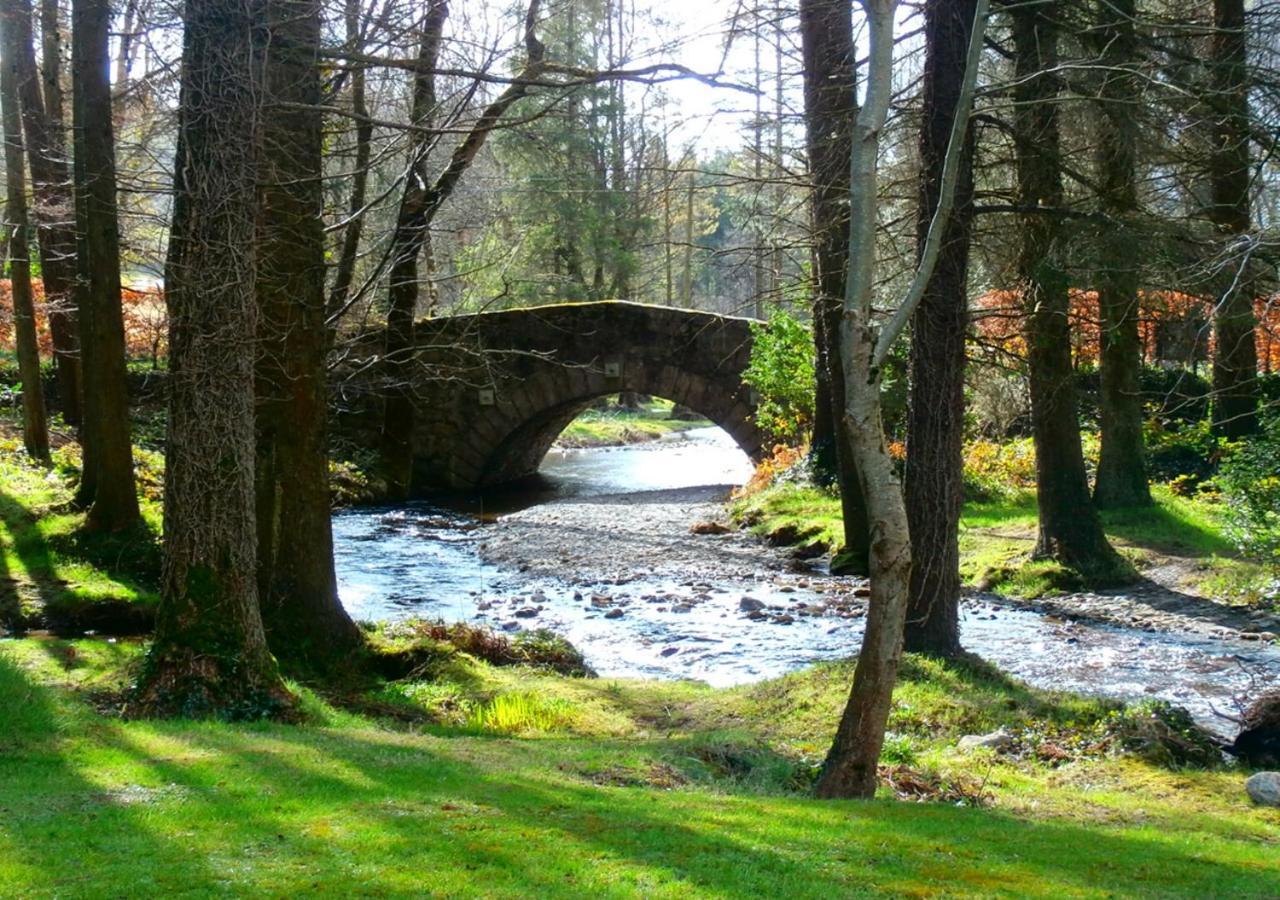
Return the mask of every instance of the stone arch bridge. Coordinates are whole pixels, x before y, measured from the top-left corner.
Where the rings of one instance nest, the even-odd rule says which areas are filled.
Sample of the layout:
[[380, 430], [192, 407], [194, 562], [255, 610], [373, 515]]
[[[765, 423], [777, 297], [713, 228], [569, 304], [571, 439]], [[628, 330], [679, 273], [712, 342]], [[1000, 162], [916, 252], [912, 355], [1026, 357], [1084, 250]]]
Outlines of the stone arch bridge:
[[[465, 489], [508, 482], [534, 473], [560, 431], [601, 396], [626, 391], [659, 396], [694, 409], [725, 430], [751, 458], [760, 458], [766, 440], [754, 423], [755, 404], [752, 391], [741, 381], [751, 353], [751, 319], [620, 301], [552, 305], [418, 321], [412, 385], [416, 411], [411, 437], [415, 460], [412, 490]], [[368, 349], [381, 346], [382, 332], [366, 334]], [[358, 377], [343, 390], [360, 392]], [[365, 381], [365, 391], [386, 391]]]

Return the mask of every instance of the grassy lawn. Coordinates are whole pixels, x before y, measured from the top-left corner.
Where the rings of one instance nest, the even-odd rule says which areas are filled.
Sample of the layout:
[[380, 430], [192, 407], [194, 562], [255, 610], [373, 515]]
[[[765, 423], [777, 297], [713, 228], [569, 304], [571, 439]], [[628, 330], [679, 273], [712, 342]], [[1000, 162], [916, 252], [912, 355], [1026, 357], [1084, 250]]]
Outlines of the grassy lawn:
[[647, 409], [635, 412], [620, 410], [586, 410], [567, 426], [558, 439], [558, 445], [573, 448], [623, 445], [655, 440], [667, 434], [710, 426], [709, 420], [677, 420], [669, 418], [672, 403], [656, 398]]
[[160, 531], [159, 470], [163, 461], [153, 452], [135, 449], [144, 525], [135, 532], [91, 537], [80, 532], [84, 514], [71, 508], [72, 496], [67, 476], [79, 463], [73, 444], [55, 451], [55, 467], [47, 470], [30, 464], [19, 450], [20, 442], [10, 435], [0, 431], [0, 626], [45, 609], [71, 616], [87, 605], [155, 604], [157, 598], [152, 587], [157, 580], [159, 559], [156, 537]]
[[[0, 894], [27, 896], [155, 895], [160, 893], [371, 896], [418, 893], [500, 896], [841, 896], [869, 894], [1001, 893], [1038, 896], [1273, 896], [1280, 890], [1280, 813], [1249, 806], [1238, 772], [1168, 769], [1115, 750], [1121, 715], [1105, 704], [1029, 691], [981, 667], [909, 661], [896, 706], [886, 772], [904, 795], [936, 801], [819, 802], [803, 795], [847, 689], [849, 664], [826, 665], [765, 684], [723, 691], [690, 684], [572, 679], [454, 659], [451, 674], [382, 689], [379, 696], [424, 713], [423, 722], [344, 711], [302, 686], [311, 723], [297, 726], [127, 722], [105, 716], [140, 650], [136, 644], [28, 639], [0, 643], [0, 810]], [[428, 714], [446, 690], [486, 705], [513, 691], [562, 710], [554, 722], [536, 717], [487, 729]], [[1013, 729], [1021, 749], [1011, 757], [957, 750], [957, 735], [998, 725]]]
[[[1110, 541], [1141, 571], [1175, 562], [1175, 585], [1219, 602], [1253, 604], [1262, 600], [1268, 574], [1259, 565], [1239, 557], [1221, 532], [1222, 505], [1207, 497], [1185, 498], [1174, 495], [1164, 485], [1153, 486], [1155, 505], [1151, 508], [1102, 512], [1103, 523]], [[1027, 559], [1036, 539], [1037, 516], [1034, 495], [1026, 493], [995, 501], [966, 503], [962, 513], [960, 539], [962, 577], [971, 585], [1021, 597], [1034, 597], [1057, 591], [1079, 590], [1087, 587], [1076, 574], [1053, 563]], [[735, 519], [781, 543], [805, 544], [817, 541], [837, 549], [843, 540], [839, 498], [809, 486], [783, 483], [737, 501]]]

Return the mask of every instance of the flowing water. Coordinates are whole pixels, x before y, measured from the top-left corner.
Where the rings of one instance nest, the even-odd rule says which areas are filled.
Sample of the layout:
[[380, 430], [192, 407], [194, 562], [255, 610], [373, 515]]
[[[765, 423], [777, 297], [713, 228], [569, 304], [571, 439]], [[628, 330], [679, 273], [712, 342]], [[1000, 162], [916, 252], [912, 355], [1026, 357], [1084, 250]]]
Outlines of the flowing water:
[[[702, 429], [677, 438], [621, 448], [552, 451], [535, 483], [505, 494], [443, 506], [424, 503], [343, 511], [333, 518], [341, 599], [355, 618], [377, 620], [419, 616], [484, 623], [501, 629], [550, 628], [573, 642], [602, 677], [692, 677], [719, 686], [771, 678], [820, 660], [849, 656], [859, 644], [863, 620], [857, 606], [834, 601], [852, 598], [852, 581], [826, 577], [816, 568], [782, 567], [782, 555], [740, 534], [706, 538], [688, 534], [689, 521], [717, 511], [726, 488], [749, 478], [752, 466], [719, 429]], [[1188, 708], [1203, 725], [1231, 734], [1236, 726], [1216, 712], [1236, 712], [1236, 699], [1280, 682], [1280, 649], [1260, 643], [1075, 622], [972, 597], [963, 604], [961, 626], [963, 646], [1032, 684], [1130, 699], [1157, 697]]]

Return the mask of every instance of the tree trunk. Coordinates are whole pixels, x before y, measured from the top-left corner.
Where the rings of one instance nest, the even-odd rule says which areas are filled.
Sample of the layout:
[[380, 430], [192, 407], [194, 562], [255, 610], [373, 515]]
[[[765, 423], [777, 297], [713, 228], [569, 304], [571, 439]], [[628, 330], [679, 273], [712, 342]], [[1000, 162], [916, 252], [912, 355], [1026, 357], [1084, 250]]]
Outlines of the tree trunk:
[[249, 718], [282, 713], [292, 703], [267, 646], [257, 599], [254, 504], [254, 341], [257, 316], [254, 292], [257, 87], [254, 82], [255, 37], [263, 28], [261, 8], [251, 3], [229, 5], [218, 0], [186, 0], [173, 223], [166, 273], [166, 295], [170, 325], [169, 415], [166, 460], [164, 563], [155, 637], [131, 704], [133, 714]]
[[906, 512], [900, 485], [885, 445], [880, 408], [880, 367], [875, 364], [876, 335], [872, 318], [874, 290], [879, 144], [888, 109], [892, 81], [894, 1], [865, 0], [871, 48], [866, 103], [854, 122], [849, 188], [850, 214], [847, 279], [840, 336], [840, 352], [845, 374], [843, 413], [867, 511], [870, 537], [870, 608], [850, 694], [816, 789], [819, 797], [873, 797], [877, 782], [877, 769], [900, 659], [910, 575], [911, 549]]
[[1214, 312], [1215, 348], [1212, 373], [1214, 396], [1212, 421], [1217, 434], [1235, 441], [1256, 431], [1258, 393], [1253, 281], [1249, 271], [1249, 254], [1231, 243], [1250, 231], [1250, 135], [1245, 8], [1244, 0], [1214, 0], [1214, 33], [1211, 49], [1214, 91], [1211, 106], [1214, 132], [1210, 171], [1211, 200], [1210, 217], [1228, 245], [1226, 252], [1239, 257], [1227, 263], [1227, 281]]
[[34, 54], [31, 0], [6, 0], [13, 30], [13, 54], [34, 197], [33, 214], [41, 257], [41, 273], [57, 377], [59, 402], [67, 424], [80, 424], [81, 394], [79, 337], [74, 286], [76, 275], [76, 246], [74, 201], [66, 161], [61, 88], [57, 78], [61, 70], [61, 62], [56, 0], [43, 0], [42, 9], [45, 88], [43, 96]]
[[878, 152], [892, 91], [895, 0], [863, 0], [868, 22], [870, 60], [865, 105], [855, 121], [850, 171], [850, 224], [847, 279], [840, 346], [846, 377], [844, 411], [869, 517], [871, 589], [867, 622], [849, 698], [817, 786], [819, 797], [873, 797], [879, 760], [900, 659], [909, 596], [912, 546], [903, 494], [885, 444], [880, 405], [881, 374], [893, 345], [926, 295], [945, 242], [951, 211], [957, 195], [987, 12], [987, 0], [977, 1], [973, 15], [981, 20], [972, 32], [939, 182], [938, 199], [909, 289], [888, 320], [878, 325], [875, 320], [876, 253], [875, 238], [878, 215]]
[[1139, 275], [1136, 263], [1140, 249], [1130, 229], [1138, 208], [1136, 181], [1137, 122], [1131, 110], [1142, 89], [1132, 70], [1138, 58], [1134, 29], [1135, 0], [1098, 0], [1096, 38], [1103, 70], [1099, 107], [1097, 146], [1097, 173], [1102, 210], [1115, 226], [1104, 229], [1099, 256], [1101, 269], [1098, 281], [1101, 357], [1100, 418], [1101, 446], [1093, 500], [1100, 509], [1151, 505], [1144, 457], [1142, 403], [1139, 382], [1141, 359], [1138, 292]]
[[260, 208], [256, 283], [259, 343], [256, 376], [256, 503], [259, 604], [270, 647], [278, 657], [312, 665], [344, 659], [363, 643], [360, 633], [339, 601], [334, 568], [328, 469], [325, 297], [319, 51], [320, 11], [318, 0], [267, 0], [268, 47], [264, 70], [264, 109], [258, 197]]
[[[1073, 378], [1070, 341], [1068, 279], [1058, 260], [1060, 237], [1057, 218], [1032, 212], [1022, 216], [1017, 267], [1025, 309], [1033, 432], [1036, 454], [1039, 533], [1034, 555], [1055, 560], [1096, 578], [1114, 577], [1120, 562], [1105, 537], [1091, 501], [1080, 436], [1078, 405]], [[1057, 29], [1050, 12], [1034, 4], [1011, 8], [1016, 76], [1014, 91], [1018, 203], [1023, 209], [1061, 208], [1064, 198], [1059, 159]]]
[[849, 226], [849, 163], [856, 106], [854, 44], [849, 5], [835, 0], [802, 0], [799, 7], [803, 53], [806, 132], [812, 187], [811, 215], [813, 248], [814, 326], [817, 378], [813, 448], [820, 477], [827, 474], [838, 483], [843, 513], [846, 570], [866, 573], [869, 548], [866, 510], [849, 440], [840, 411], [844, 408], [844, 369], [839, 350], [841, 305], [845, 292]]
[[84, 405], [84, 470], [92, 487], [91, 498], [82, 491], [79, 500], [90, 503], [85, 526], [93, 530], [117, 531], [131, 526], [140, 519], [134, 478], [126, 382], [126, 347], [121, 302], [115, 161], [110, 83], [109, 29], [112, 17], [109, 0], [74, 0], [73, 7], [73, 115], [74, 121], [77, 225], [80, 236], [77, 255], [80, 283], [80, 336]]
[[24, 447], [30, 457], [44, 463], [49, 463], [49, 438], [41, 374], [29, 260], [30, 240], [24, 171], [22, 129], [17, 87], [14, 32], [11, 12], [6, 9], [0, 16], [0, 99], [3, 115], [4, 160], [6, 169], [6, 217], [8, 229], [7, 251], [16, 351], [22, 390]]
[[412, 121], [421, 131], [413, 149], [392, 241], [385, 354], [388, 382], [382, 433], [382, 457], [389, 493], [394, 499], [408, 496], [412, 481], [412, 438], [415, 420], [413, 391], [414, 321], [419, 293], [418, 260], [425, 244], [430, 224], [428, 213], [432, 190], [427, 171], [427, 155], [434, 142], [428, 129], [435, 114], [436, 99], [434, 70], [448, 7], [444, 0], [431, 0], [423, 26], [418, 59], [419, 67], [415, 75]]
[[[954, 203], [933, 273], [912, 320], [911, 383], [905, 475], [905, 496], [914, 558], [904, 642], [907, 650], [948, 656], [960, 653], [958, 614], [960, 591], [958, 532], [963, 494], [964, 373], [966, 352], [968, 255], [973, 213], [973, 133], [966, 133]], [[958, 105], [977, 0], [929, 0], [925, 8], [925, 63], [920, 147], [921, 169], [917, 223], [917, 256], [923, 257], [931, 223], [939, 202], [944, 163]]]
[[[328, 303], [328, 315], [337, 316], [347, 305], [356, 267], [364, 217], [371, 152], [373, 125], [369, 119], [366, 101], [366, 78], [364, 68], [358, 64], [351, 74], [351, 103], [355, 124], [356, 143], [353, 176], [347, 218]], [[359, 0], [347, 0], [346, 11], [347, 41], [357, 51], [362, 50]]]

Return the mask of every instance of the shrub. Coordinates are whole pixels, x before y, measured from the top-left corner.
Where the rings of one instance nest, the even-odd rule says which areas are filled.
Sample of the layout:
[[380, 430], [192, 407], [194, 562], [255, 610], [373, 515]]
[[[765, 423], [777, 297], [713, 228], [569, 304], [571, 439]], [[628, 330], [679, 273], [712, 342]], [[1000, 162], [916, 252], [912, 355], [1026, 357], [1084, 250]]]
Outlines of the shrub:
[[1272, 567], [1280, 567], [1280, 414], [1266, 421], [1261, 434], [1245, 441], [1230, 445], [1215, 480], [1225, 496], [1225, 532], [1241, 551]]
[[752, 324], [753, 341], [750, 361], [742, 380], [759, 394], [755, 423], [764, 431], [780, 442], [794, 443], [800, 440], [812, 423], [816, 382], [813, 337], [809, 329], [795, 317], [780, 308], [770, 314], [768, 324]]
[[1204, 420], [1174, 426], [1159, 420], [1149, 421], [1145, 429], [1145, 438], [1148, 474], [1152, 481], [1169, 482], [1177, 480], [1188, 488], [1195, 486], [1212, 475], [1215, 467], [1218, 443], [1212, 433], [1209, 421]]

